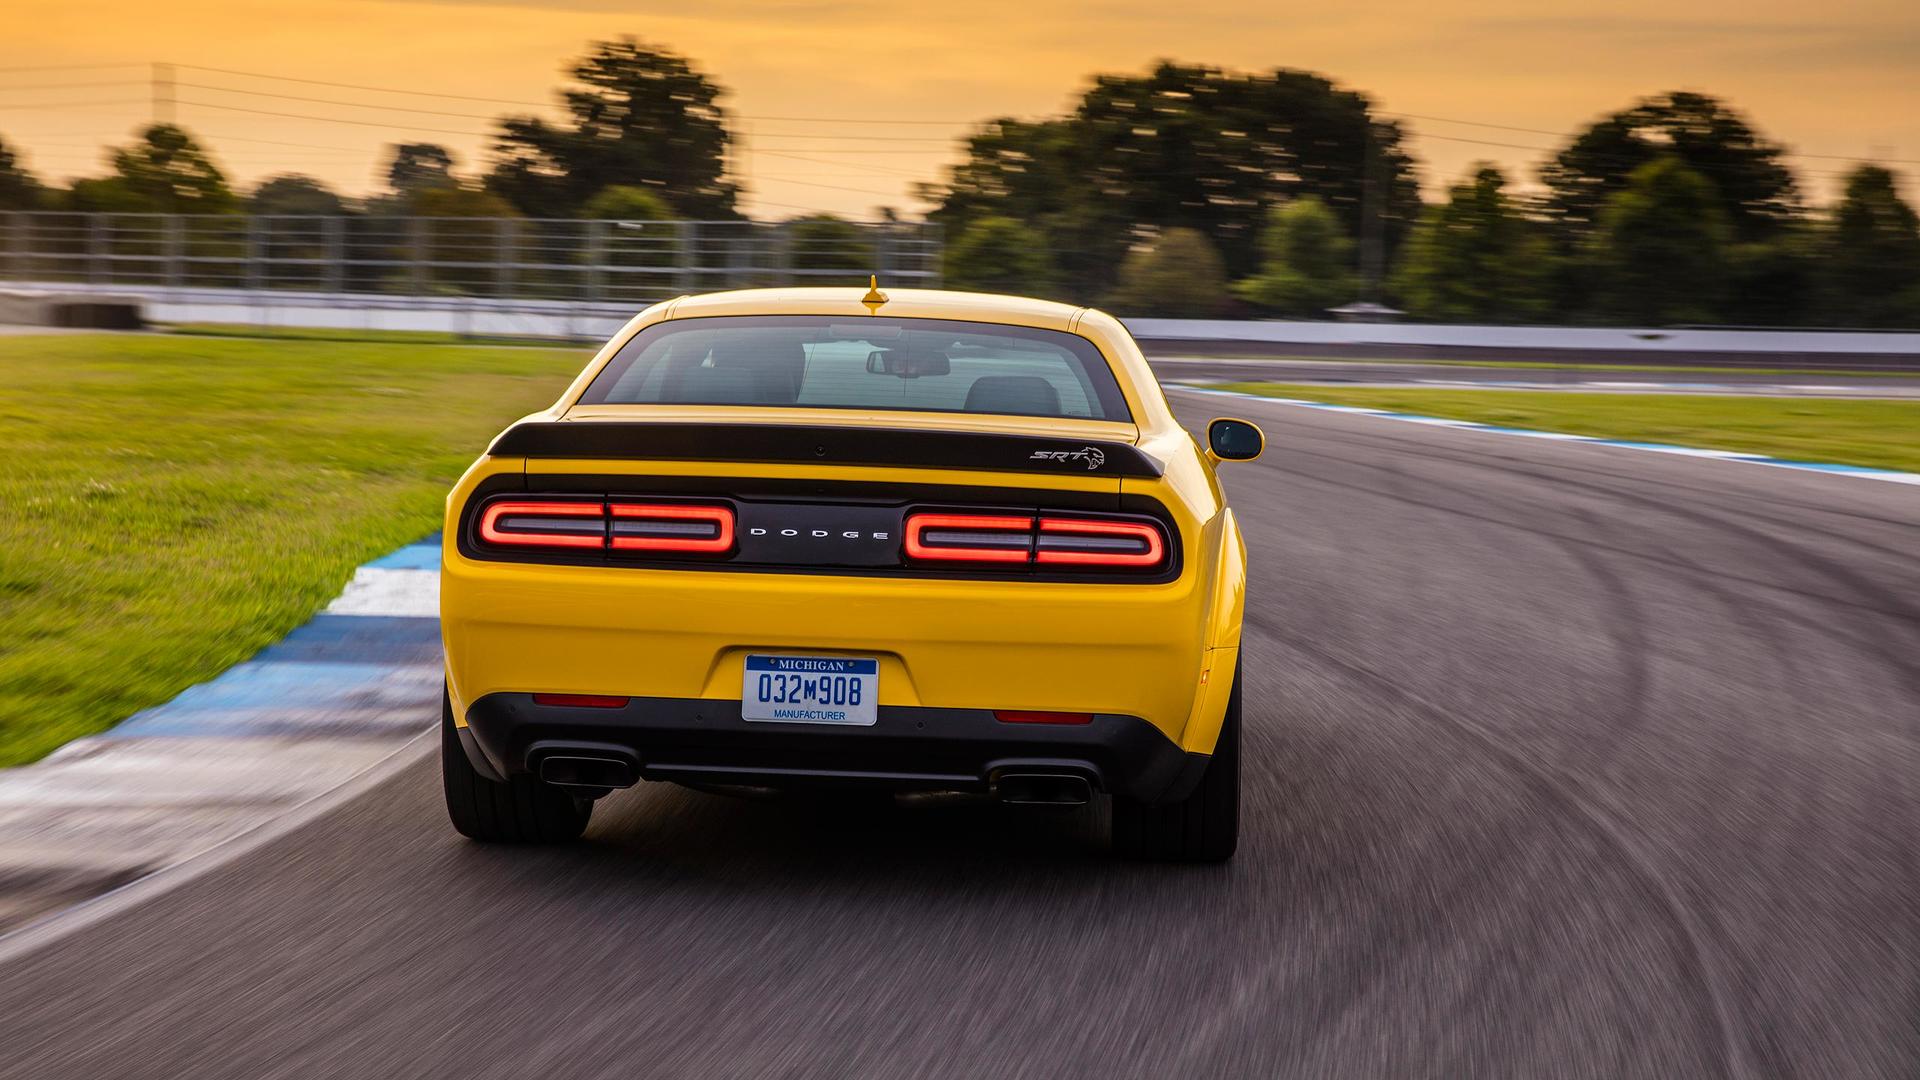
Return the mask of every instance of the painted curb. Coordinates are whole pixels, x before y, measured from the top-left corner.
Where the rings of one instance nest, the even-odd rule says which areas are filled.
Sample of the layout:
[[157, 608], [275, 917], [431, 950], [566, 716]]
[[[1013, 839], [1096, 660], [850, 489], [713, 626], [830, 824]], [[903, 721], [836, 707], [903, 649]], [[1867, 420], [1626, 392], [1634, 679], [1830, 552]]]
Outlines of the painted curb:
[[308, 821], [423, 755], [440, 714], [442, 659], [438, 619], [439, 540], [436, 535], [362, 565], [332, 603], [279, 641], [160, 705], [138, 712], [105, 732], [75, 740], [32, 765], [0, 770], [0, 925], [15, 924], [0, 936], [0, 959], [17, 955], [135, 901], [107, 899], [152, 895]]
[[1304, 408], [1499, 435], [1606, 446], [1649, 452], [1728, 461], [1915, 485], [1920, 485], [1920, 473], [1829, 463], [1794, 461], [1759, 454], [1596, 437], [1486, 424], [1479, 422], [1429, 416], [1368, 407], [1339, 405], [1294, 398], [1274, 397], [1191, 384], [1169, 383], [1167, 387], [1184, 392]]

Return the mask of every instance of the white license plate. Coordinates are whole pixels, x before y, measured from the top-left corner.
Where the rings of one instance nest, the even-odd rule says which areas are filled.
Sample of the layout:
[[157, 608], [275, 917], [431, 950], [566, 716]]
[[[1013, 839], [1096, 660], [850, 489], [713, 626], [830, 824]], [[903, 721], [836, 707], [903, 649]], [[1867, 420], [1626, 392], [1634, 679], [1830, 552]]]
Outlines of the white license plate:
[[743, 719], [755, 721], [871, 726], [877, 722], [878, 660], [869, 658], [748, 655], [745, 662], [742, 697]]

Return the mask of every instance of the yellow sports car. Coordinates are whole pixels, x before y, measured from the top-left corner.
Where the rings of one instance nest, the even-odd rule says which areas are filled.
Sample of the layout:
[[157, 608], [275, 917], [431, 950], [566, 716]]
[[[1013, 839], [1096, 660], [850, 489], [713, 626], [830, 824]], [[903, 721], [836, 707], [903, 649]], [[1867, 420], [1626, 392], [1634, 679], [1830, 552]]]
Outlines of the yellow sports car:
[[1214, 474], [1219, 460], [1257, 457], [1264, 437], [1245, 420], [1213, 420], [1204, 448], [1178, 424], [1140, 351], [1120, 322], [1095, 310], [1015, 297], [880, 288], [748, 290], [680, 298], [644, 310], [605, 346], [552, 407], [509, 426], [460, 480], [446, 503], [441, 601], [447, 675], [442, 755], [447, 807], [457, 830], [477, 840], [555, 842], [579, 836], [598, 797], [647, 779], [715, 788], [841, 786], [977, 792], [1015, 803], [1075, 804], [1110, 795], [1115, 849], [1140, 858], [1224, 861], [1237, 845], [1241, 697], [1238, 664], [1246, 571], [1245, 546]]

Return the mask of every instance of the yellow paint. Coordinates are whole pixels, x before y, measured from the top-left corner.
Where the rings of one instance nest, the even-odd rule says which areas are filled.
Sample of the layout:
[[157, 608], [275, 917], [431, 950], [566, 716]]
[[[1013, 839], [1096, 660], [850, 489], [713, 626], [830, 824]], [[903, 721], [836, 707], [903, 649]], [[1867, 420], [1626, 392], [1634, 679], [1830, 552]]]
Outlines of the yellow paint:
[[[1164, 476], [1145, 479], [941, 469], [941, 484], [1125, 493], [1152, 497], [1167, 507], [1178, 527], [1183, 573], [1176, 581], [1158, 584], [922, 579], [526, 564], [467, 559], [450, 543], [444, 548], [441, 598], [450, 694], [462, 723], [467, 703], [492, 692], [552, 692], [738, 700], [745, 654], [774, 651], [873, 656], [880, 659], [880, 704], [1118, 713], [1142, 716], [1190, 751], [1211, 752], [1232, 683], [1244, 606], [1245, 548], [1206, 454], [1174, 417], [1138, 348], [1117, 320], [1098, 312], [1024, 298], [899, 289], [887, 300], [887, 316], [1001, 323], [1076, 333], [1094, 343], [1110, 363], [1133, 415], [1132, 423], [931, 413], [695, 406], [575, 406], [588, 384], [632, 333], [666, 319], [749, 314], [865, 314], [859, 289], [788, 289], [724, 293], [669, 301], [641, 313], [596, 356], [555, 405], [531, 418], [585, 423], [630, 420], [876, 425], [1127, 441], [1164, 463]], [[925, 471], [884, 466], [541, 459], [537, 472], [924, 482]], [[448, 497], [445, 536], [454, 537], [466, 498], [487, 477], [528, 469], [526, 460], [481, 457]]]

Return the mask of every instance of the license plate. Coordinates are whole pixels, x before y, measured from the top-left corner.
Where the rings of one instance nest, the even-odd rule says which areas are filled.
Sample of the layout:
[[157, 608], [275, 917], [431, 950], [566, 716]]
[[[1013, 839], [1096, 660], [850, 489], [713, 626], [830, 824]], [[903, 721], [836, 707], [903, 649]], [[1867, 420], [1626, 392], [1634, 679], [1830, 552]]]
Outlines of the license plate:
[[754, 721], [870, 726], [877, 722], [878, 660], [867, 658], [748, 655], [745, 663], [742, 697], [743, 719]]

